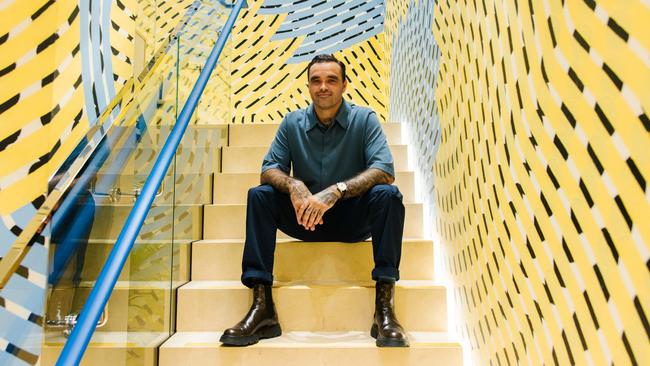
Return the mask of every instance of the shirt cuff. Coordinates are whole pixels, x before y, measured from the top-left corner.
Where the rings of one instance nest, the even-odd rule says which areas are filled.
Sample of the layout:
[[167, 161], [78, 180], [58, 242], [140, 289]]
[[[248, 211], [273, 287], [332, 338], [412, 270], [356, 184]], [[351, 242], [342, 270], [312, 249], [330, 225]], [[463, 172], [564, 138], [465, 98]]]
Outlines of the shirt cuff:
[[395, 177], [394, 166], [390, 163], [376, 162], [371, 164], [368, 168], [368, 169], [372, 168], [379, 169], [389, 174], [393, 177]]
[[279, 169], [286, 173], [287, 174], [289, 174], [289, 169], [283, 166], [279, 163], [270, 163], [262, 166], [261, 171], [261, 173], [263, 173], [268, 170], [273, 169]]

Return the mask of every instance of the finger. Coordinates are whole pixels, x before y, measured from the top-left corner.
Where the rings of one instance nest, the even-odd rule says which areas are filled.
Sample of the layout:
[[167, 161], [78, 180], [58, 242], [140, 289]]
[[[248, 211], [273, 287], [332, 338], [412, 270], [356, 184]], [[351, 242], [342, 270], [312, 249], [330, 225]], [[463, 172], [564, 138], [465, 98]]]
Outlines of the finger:
[[314, 209], [315, 208], [308, 204], [308, 206], [304, 211], [301, 217], [301, 225], [302, 225], [307, 229], [309, 228], [308, 224], [309, 218], [311, 215]]
[[305, 212], [303, 216], [303, 225], [304, 225], [306, 229], [311, 230], [310, 219], [313, 214], [314, 210], [314, 208], [313, 207], [309, 207]]
[[317, 225], [322, 224], [322, 218], [323, 214], [324, 213], [320, 212], [319, 213], [315, 219], [314, 222], [313, 226], [315, 227]]
[[302, 218], [305, 212], [308, 208], [308, 206], [309, 206], [307, 202], [303, 201], [298, 208], [297, 213], [296, 211], [296, 216], [299, 224], [302, 225], [303, 223]]
[[307, 224], [313, 231], [315, 228], [316, 219], [319, 215], [320, 210], [316, 210], [316, 209], [312, 211], [309, 217]]

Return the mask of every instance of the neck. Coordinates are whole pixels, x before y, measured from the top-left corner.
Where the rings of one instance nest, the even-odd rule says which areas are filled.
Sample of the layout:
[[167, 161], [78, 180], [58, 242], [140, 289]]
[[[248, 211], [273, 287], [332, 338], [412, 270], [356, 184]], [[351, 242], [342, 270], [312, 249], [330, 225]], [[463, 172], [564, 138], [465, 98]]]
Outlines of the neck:
[[314, 105], [314, 110], [317, 117], [320, 122], [325, 125], [328, 126], [333, 122], [340, 107], [342, 103], [342, 100], [337, 106], [330, 108], [326, 109], [322, 109]]

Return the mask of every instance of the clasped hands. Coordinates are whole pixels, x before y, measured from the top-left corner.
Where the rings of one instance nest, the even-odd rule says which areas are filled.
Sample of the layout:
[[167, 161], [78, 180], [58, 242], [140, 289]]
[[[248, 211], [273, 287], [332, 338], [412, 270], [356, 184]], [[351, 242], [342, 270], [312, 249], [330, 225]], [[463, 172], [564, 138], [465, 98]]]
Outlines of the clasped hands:
[[290, 191], [290, 198], [295, 211], [298, 224], [302, 226], [307, 230], [314, 231], [317, 225], [323, 224], [323, 214], [334, 205], [341, 195], [335, 185], [331, 186], [316, 194], [312, 194], [301, 180], [295, 180], [291, 186]]

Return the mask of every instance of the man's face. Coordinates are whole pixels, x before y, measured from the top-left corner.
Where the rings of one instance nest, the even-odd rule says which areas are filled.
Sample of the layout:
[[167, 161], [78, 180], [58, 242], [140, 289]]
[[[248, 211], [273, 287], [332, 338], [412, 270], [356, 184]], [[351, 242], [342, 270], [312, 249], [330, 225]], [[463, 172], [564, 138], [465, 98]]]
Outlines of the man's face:
[[317, 63], [312, 65], [309, 71], [309, 80], [308, 84], [310, 95], [315, 106], [321, 109], [330, 109], [336, 107], [341, 103], [342, 97], [347, 85], [347, 81], [342, 79], [342, 69], [336, 62], [325, 62], [323, 63]]

